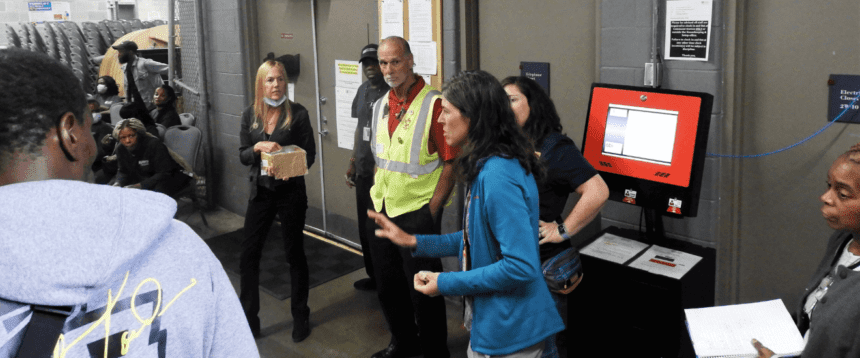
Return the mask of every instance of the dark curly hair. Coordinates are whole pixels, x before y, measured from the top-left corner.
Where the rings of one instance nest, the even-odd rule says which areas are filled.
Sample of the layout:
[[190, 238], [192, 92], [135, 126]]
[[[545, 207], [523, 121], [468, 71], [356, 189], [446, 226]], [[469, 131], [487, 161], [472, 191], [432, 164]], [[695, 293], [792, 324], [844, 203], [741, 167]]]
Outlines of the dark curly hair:
[[522, 167], [539, 181], [544, 177], [544, 170], [535, 154], [534, 146], [526, 137], [517, 124], [507, 94], [497, 79], [485, 71], [470, 71], [461, 73], [445, 83], [442, 89], [443, 97], [461, 112], [463, 116], [469, 118], [469, 126], [467, 134], [467, 142], [457, 160], [460, 179], [470, 184], [479, 174], [478, 162], [482, 159], [495, 156], [517, 159]]
[[118, 86], [114, 78], [110, 76], [106, 75], [99, 77], [99, 80], [103, 80], [106, 87], [106, 92], [101, 95], [108, 97], [119, 94]]
[[163, 107], [168, 108], [174, 108], [177, 97], [175, 90], [169, 85], [168, 84], [164, 84], [160, 86], [159, 86], [165, 93], [167, 99], [163, 106]]
[[528, 117], [523, 127], [523, 131], [536, 147], [552, 132], [557, 132], [561, 133], [563, 129], [560, 118], [553, 102], [539, 84], [535, 81], [527, 77], [521, 76], [512, 76], [504, 79], [501, 83], [503, 88], [508, 85], [515, 85], [526, 98], [530, 109]]
[[12, 48], [0, 50], [0, 110], [0, 156], [16, 153], [36, 154], [43, 145], [48, 132], [59, 125], [59, 121], [64, 114], [71, 112], [80, 124], [84, 124], [84, 112], [87, 105], [85, 92], [79, 80], [70, 69], [54, 59], [43, 53]]

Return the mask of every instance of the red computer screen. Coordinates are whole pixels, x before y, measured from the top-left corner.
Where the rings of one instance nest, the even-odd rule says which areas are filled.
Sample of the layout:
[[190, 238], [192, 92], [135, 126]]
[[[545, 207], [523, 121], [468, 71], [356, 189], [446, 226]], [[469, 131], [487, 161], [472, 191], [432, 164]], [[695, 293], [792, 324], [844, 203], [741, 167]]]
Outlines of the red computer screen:
[[696, 141], [696, 134], [702, 102], [700, 97], [612, 88], [594, 87], [583, 149], [584, 156], [597, 170], [687, 188], [690, 184]]

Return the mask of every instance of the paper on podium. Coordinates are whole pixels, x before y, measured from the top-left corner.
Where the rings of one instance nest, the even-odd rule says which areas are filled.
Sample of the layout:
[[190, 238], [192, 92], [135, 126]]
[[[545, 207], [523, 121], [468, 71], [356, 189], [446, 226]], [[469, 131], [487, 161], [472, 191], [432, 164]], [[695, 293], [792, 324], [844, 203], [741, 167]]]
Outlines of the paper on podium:
[[624, 264], [648, 247], [648, 245], [640, 242], [628, 239], [608, 233], [606, 233], [584, 248], [579, 253], [602, 259], [620, 264]]
[[693, 309], [685, 309], [688, 329], [696, 355], [700, 357], [757, 357], [757, 352], [750, 342], [754, 338], [780, 356], [795, 356], [800, 354], [804, 347], [804, 341], [780, 298], [770, 301]]
[[645, 253], [629, 264], [629, 266], [653, 273], [677, 279], [681, 279], [697, 263], [702, 259], [701, 257], [683, 252], [654, 245], [652, 245]]

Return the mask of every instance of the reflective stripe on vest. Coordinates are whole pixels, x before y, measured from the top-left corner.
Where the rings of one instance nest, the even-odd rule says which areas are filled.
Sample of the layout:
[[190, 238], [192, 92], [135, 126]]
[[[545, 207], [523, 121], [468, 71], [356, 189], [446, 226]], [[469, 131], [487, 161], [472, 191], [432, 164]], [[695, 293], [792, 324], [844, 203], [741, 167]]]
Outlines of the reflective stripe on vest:
[[[414, 176], [430, 174], [440, 166], [441, 162], [438, 158], [424, 165], [420, 164], [420, 160], [422, 145], [421, 137], [425, 134], [423, 130], [427, 123], [428, 114], [433, 104], [435, 96], [441, 96], [440, 92], [436, 90], [427, 90], [425, 95], [417, 118], [412, 131], [413, 135], [410, 150], [410, 157], [408, 163], [381, 158], [377, 152], [376, 143], [376, 135], [372, 135], [371, 144], [371, 151], [374, 156], [376, 164], [379, 168], [394, 172], [403, 173]], [[381, 97], [374, 106], [372, 126], [372, 133], [376, 134], [380, 120], [380, 116], [385, 114], [379, 113], [386, 107], [384, 102], [389, 100], [389, 93]], [[422, 131], [414, 130], [421, 127]]]
[[[429, 202], [433, 196], [442, 172], [442, 165], [439, 153], [429, 154], [428, 145], [432, 134], [431, 129], [433, 117], [432, 106], [440, 96], [438, 90], [426, 85], [409, 105], [393, 133], [389, 132], [389, 115], [385, 112], [391, 93], [387, 93], [375, 104], [372, 128], [373, 132], [372, 152], [378, 165], [374, 178], [374, 184], [370, 190], [370, 196], [375, 210], [379, 212], [385, 211], [388, 216], [393, 218], [405, 213], [416, 211]], [[420, 175], [426, 168], [436, 168], [428, 173]]]

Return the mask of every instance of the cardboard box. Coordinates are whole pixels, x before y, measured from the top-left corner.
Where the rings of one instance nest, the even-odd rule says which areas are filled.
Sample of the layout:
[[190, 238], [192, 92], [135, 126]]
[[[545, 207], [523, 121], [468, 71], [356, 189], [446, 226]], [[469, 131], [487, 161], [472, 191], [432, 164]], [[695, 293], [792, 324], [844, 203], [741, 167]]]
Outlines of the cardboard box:
[[261, 170], [264, 174], [268, 167], [273, 166], [275, 173], [275, 177], [280, 179], [301, 176], [305, 176], [308, 172], [305, 150], [295, 145], [285, 146], [279, 151], [268, 153], [261, 153]]

